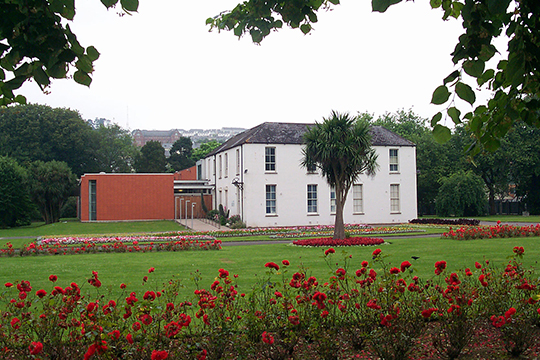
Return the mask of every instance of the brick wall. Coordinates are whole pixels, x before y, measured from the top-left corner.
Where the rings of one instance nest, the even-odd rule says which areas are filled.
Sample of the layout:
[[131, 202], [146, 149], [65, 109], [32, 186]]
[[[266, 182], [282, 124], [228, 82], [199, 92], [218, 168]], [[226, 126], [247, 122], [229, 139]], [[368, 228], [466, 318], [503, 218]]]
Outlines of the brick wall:
[[96, 221], [143, 220], [174, 219], [174, 174], [86, 174], [81, 177], [80, 194], [81, 198], [80, 207], [80, 221], [89, 221], [89, 180], [96, 180]]

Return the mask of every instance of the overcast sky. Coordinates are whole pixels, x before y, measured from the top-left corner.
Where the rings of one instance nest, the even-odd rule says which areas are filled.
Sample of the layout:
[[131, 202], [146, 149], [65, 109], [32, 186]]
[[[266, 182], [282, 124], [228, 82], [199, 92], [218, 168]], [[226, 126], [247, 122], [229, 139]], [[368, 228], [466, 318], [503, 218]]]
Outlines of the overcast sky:
[[209, 32], [205, 22], [207, 18], [234, 7], [239, 0], [199, 0], [195, 1], [161, 0], [140, 0], [139, 11], [132, 16], [119, 17], [115, 9], [107, 11], [99, 0], [77, 1], [77, 14], [71, 26], [83, 47], [94, 45], [101, 54], [95, 65], [92, 85], [88, 88], [67, 80], [55, 80], [48, 95], [43, 95], [35, 83], [24, 84], [21, 92], [33, 103], [43, 103], [55, 107], [67, 107], [80, 112], [84, 119], [107, 118], [127, 129], [180, 129], [235, 127], [249, 128], [264, 122], [319, 122], [333, 110], [344, 112], [369, 112], [376, 115], [411, 108], [419, 115], [429, 118], [440, 109], [430, 104], [432, 92], [454, 68], [450, 55], [462, 31], [461, 20], [441, 21], [441, 10], [431, 10], [427, 0], [409, 1], [393, 6], [384, 14], [372, 13], [369, 0], [345, 0], [331, 11], [321, 11], [314, 31], [305, 37], [298, 29], [285, 28], [267, 37], [260, 46], [253, 44], [249, 36], [239, 40], [230, 32]]

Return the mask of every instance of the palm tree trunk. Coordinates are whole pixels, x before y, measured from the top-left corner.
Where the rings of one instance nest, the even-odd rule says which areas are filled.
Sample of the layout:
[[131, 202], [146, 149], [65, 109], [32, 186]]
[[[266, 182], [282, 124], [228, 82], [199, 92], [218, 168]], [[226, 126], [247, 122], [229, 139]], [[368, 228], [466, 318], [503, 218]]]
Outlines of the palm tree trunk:
[[334, 232], [333, 239], [345, 239], [345, 230], [343, 216], [343, 211], [345, 200], [344, 192], [339, 184], [335, 187], [336, 207], [336, 212], [335, 219]]

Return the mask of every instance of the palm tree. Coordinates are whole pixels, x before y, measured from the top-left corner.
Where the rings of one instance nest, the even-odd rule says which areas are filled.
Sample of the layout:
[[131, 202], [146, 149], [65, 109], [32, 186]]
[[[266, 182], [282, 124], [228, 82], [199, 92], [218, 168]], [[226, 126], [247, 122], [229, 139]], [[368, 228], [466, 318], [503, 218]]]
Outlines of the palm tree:
[[345, 231], [343, 219], [343, 209], [348, 192], [361, 173], [373, 176], [378, 168], [377, 155], [371, 145], [370, 126], [368, 122], [359, 118], [350, 116], [348, 113], [342, 114], [332, 111], [331, 116], [323, 119], [323, 123], [317, 123], [305, 133], [304, 138], [305, 144], [301, 166], [308, 168], [318, 167], [329, 185], [335, 189], [336, 213], [335, 220], [334, 239], [345, 239]]

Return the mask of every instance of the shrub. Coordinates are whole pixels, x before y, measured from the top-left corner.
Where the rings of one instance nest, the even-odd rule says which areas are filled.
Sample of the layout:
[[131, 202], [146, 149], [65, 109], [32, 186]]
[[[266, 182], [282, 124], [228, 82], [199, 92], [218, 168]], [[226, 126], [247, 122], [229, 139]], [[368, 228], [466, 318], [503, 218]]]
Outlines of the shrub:
[[482, 179], [471, 171], [464, 172], [460, 171], [448, 177], [441, 179], [442, 184], [439, 190], [436, 200], [436, 212], [438, 216], [454, 216], [458, 217], [469, 216], [476, 216], [484, 214], [487, 206], [487, 201], [484, 183]]
[[439, 219], [425, 218], [420, 219], [414, 219], [409, 221], [409, 223], [414, 224], [425, 224], [448, 225], [462, 225], [477, 226], [480, 224], [480, 220], [476, 219], [466, 219], [462, 218], [458, 219]]

